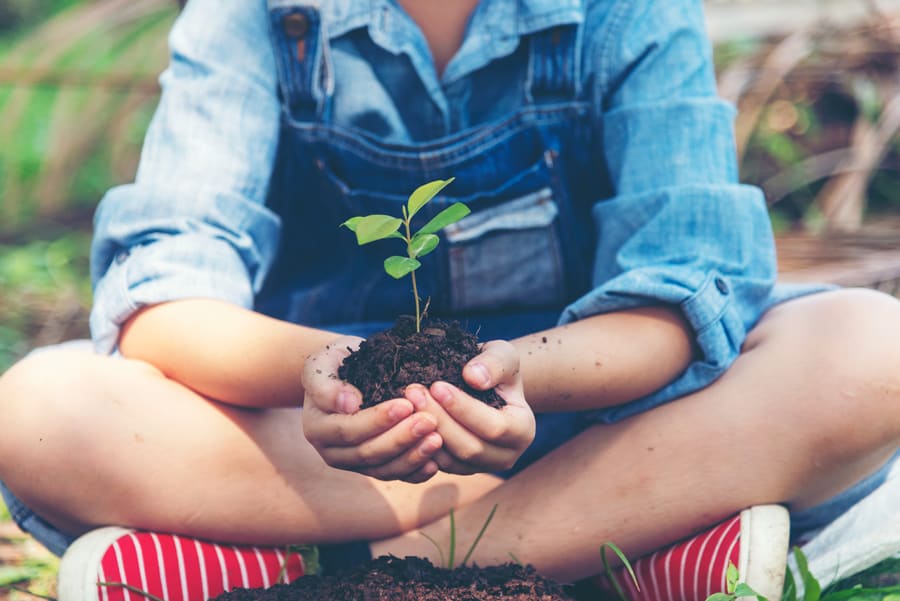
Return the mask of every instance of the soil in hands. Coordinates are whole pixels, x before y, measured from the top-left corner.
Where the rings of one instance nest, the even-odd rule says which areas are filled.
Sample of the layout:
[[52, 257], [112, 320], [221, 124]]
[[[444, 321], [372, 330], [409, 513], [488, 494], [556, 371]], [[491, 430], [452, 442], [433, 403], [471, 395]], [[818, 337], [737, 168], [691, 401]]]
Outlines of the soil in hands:
[[540, 576], [533, 567], [510, 564], [481, 568], [474, 566], [463, 566], [450, 570], [433, 566], [428, 560], [413, 557], [400, 558], [383, 556], [352, 569], [325, 576], [305, 576], [289, 584], [280, 584], [267, 589], [238, 589], [219, 596], [215, 601], [470, 601], [570, 601], [574, 599], [562, 585]]
[[351, 353], [344, 361], [338, 372], [339, 377], [357, 387], [364, 398], [362, 408], [370, 407], [386, 400], [403, 397], [404, 391], [409, 384], [418, 383], [428, 386], [437, 381], [448, 382], [495, 408], [500, 408], [506, 404], [495, 390], [480, 391], [472, 388], [465, 383], [462, 377], [463, 366], [480, 352], [477, 337], [462, 328], [458, 322], [447, 323], [437, 320], [429, 320], [422, 323], [421, 332], [416, 332], [415, 319], [410, 316], [401, 316], [391, 329], [377, 333], [361, 343], [359, 349]]

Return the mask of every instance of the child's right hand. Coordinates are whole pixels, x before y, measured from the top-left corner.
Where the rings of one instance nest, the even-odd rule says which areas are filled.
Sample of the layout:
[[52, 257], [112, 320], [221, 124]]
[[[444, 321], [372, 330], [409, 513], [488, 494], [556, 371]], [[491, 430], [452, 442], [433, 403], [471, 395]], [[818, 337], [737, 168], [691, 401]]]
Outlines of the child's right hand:
[[340, 364], [349, 353], [348, 347], [356, 348], [363, 339], [356, 337], [346, 337], [337, 340], [311, 356], [305, 362], [302, 380], [305, 391], [302, 422], [306, 438], [330, 466], [357, 472], [382, 480], [401, 480], [409, 482], [425, 482], [437, 473], [439, 465], [431, 458], [443, 445], [442, 437], [436, 432], [437, 419], [405, 398], [393, 399], [363, 410], [358, 409], [362, 402], [361, 394], [356, 388], [340, 379], [337, 374]]

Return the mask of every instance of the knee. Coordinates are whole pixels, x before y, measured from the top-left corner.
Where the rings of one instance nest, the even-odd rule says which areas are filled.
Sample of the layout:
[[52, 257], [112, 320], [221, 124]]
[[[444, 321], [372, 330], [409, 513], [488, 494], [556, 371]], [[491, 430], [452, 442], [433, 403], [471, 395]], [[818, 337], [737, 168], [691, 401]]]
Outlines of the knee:
[[882, 293], [863, 289], [848, 289], [824, 295], [810, 306], [810, 311], [806, 321], [808, 350], [812, 357], [820, 360], [822, 368], [812, 375], [820, 376], [828, 390], [838, 390], [850, 397], [866, 396], [870, 398], [897, 399], [900, 394], [900, 372], [897, 361], [900, 356], [900, 301]]
[[68, 441], [77, 446], [75, 438], [83, 432], [84, 415], [80, 413], [76, 397], [86, 375], [80, 371], [71, 351], [49, 350], [25, 358], [0, 377], [0, 413], [3, 417], [3, 434], [0, 438], [0, 480], [9, 481], [17, 479], [17, 475], [33, 473], [41, 457], [62, 452]]
[[854, 431], [869, 441], [879, 440], [886, 444], [900, 435], [900, 301], [884, 294], [869, 290], [848, 289], [813, 296], [786, 304], [777, 310], [771, 323], [761, 325], [770, 330], [766, 340], [771, 345], [780, 346], [779, 352], [788, 366], [789, 382], [796, 382], [800, 413], [808, 424], [820, 429], [822, 436], [849, 436], [852, 440]]

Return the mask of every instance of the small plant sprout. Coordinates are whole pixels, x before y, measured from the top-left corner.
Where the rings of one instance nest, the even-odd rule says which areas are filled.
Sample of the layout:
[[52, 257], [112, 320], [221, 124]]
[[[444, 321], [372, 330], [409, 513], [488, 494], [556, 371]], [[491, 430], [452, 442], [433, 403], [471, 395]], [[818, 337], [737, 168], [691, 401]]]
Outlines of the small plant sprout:
[[458, 221], [471, 212], [465, 204], [457, 202], [441, 211], [417, 231], [412, 231], [411, 222], [415, 214], [456, 178], [451, 178], [446, 180], [438, 180], [427, 183], [416, 189], [401, 208], [402, 218], [379, 214], [353, 217], [341, 224], [355, 233], [358, 244], [362, 245], [388, 238], [396, 238], [406, 242], [406, 256], [391, 256], [384, 260], [384, 271], [396, 280], [410, 274], [415, 304], [416, 332], [421, 330], [422, 313], [415, 272], [422, 266], [418, 259], [433, 251], [440, 241], [437, 233], [445, 227]]
[[[424, 537], [436, 548], [444, 567], [451, 570], [456, 567], [455, 561], [456, 547], [456, 529], [455, 516], [452, 507], [449, 512], [450, 526], [450, 538], [448, 556], [446, 556], [438, 543], [431, 537], [423, 532], [419, 533]], [[470, 558], [492, 520], [499, 506], [495, 503], [490, 512], [459, 566], [464, 566]], [[521, 565], [517, 558], [515, 561]]]
[[629, 601], [621, 586], [613, 575], [612, 567], [606, 554], [607, 550], [612, 551], [620, 560], [630, 576], [637, 591], [641, 590], [635, 573], [631, 564], [625, 554], [615, 543], [610, 542], [606, 542], [601, 545], [600, 551], [602, 563], [604, 567], [604, 571], [617, 594], [622, 601]]

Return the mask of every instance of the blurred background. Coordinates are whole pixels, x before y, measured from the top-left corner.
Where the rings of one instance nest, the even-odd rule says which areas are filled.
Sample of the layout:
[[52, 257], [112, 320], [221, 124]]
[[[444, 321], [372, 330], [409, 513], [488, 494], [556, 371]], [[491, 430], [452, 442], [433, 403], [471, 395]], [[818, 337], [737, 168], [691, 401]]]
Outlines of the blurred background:
[[[714, 42], [721, 94], [738, 106], [737, 141], [743, 180], [763, 187], [777, 235], [783, 279], [820, 280], [879, 288], [897, 294], [900, 271], [900, 0], [707, 0], [708, 29]], [[86, 335], [90, 293], [87, 272], [91, 214], [98, 200], [111, 185], [132, 179], [141, 142], [158, 97], [157, 75], [166, 64], [166, 35], [179, 10], [174, 0], [0, 0], [0, 373], [32, 347]], [[53, 560], [30, 548], [4, 520], [0, 507], [0, 587], [29, 578], [33, 590], [52, 587]], [[29, 596], [0, 588], [0, 600]]]

